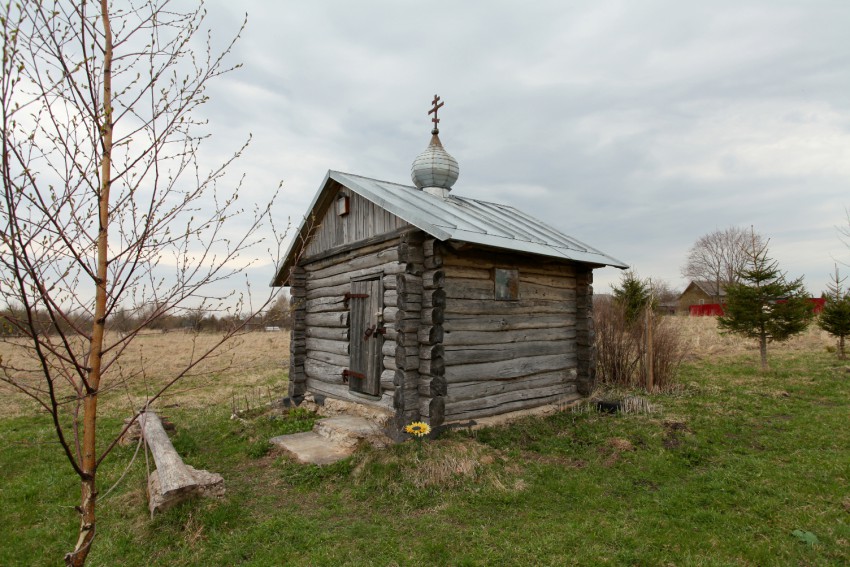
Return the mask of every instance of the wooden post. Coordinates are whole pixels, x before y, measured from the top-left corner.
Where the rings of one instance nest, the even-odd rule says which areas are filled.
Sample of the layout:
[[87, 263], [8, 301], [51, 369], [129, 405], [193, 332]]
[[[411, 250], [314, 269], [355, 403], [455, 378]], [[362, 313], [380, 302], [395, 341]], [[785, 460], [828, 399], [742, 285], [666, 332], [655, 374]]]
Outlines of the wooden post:
[[647, 382], [646, 386], [648, 392], [652, 392], [654, 385], [654, 361], [653, 328], [653, 318], [652, 307], [651, 304], [646, 307], [645, 315], [646, 327], [646, 364]]

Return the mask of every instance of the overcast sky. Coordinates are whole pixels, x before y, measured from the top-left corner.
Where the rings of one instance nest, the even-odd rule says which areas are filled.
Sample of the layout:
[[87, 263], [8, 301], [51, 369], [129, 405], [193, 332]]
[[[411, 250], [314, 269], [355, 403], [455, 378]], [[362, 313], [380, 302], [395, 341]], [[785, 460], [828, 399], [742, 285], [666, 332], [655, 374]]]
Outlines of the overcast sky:
[[[689, 248], [700, 235], [733, 225], [750, 226], [771, 239], [771, 254], [791, 277], [804, 276], [810, 293], [822, 292], [836, 260], [850, 263], [850, 250], [841, 243], [836, 227], [848, 225], [845, 210], [850, 201], [850, 1], [591, 1], [329, 1], [213, 0], [208, 7], [215, 35], [223, 40], [248, 12], [248, 26], [233, 58], [245, 66], [214, 85], [205, 110], [213, 136], [204, 151], [222, 155], [251, 132], [253, 144], [235, 168], [247, 176], [246, 200], [262, 200], [283, 180], [283, 192], [275, 207], [277, 217], [299, 223], [329, 168], [410, 185], [409, 165], [430, 140], [429, 104], [435, 92], [443, 98], [440, 127], [443, 144], [461, 165], [454, 194], [513, 205], [631, 265], [640, 276], [662, 279], [681, 289], [686, 284], [679, 274]], [[620, 271], [610, 267], [596, 272], [596, 293], [607, 293]], [[251, 271], [258, 285], [266, 286], [274, 270], [270, 264]]]

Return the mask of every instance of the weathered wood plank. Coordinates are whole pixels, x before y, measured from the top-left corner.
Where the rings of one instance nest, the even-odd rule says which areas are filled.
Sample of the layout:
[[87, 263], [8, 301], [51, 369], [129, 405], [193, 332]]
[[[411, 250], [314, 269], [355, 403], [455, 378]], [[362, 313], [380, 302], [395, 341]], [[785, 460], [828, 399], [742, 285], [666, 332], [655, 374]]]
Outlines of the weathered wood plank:
[[392, 410], [393, 406], [393, 396], [392, 392], [383, 392], [379, 400], [372, 400], [364, 397], [351, 394], [348, 389], [347, 385], [330, 384], [310, 378], [307, 378], [306, 385], [308, 391], [343, 400], [378, 408], [382, 408]]
[[370, 275], [393, 274], [400, 273], [405, 268], [396, 262], [387, 262], [359, 269], [354, 269], [340, 273], [323, 277], [319, 275], [322, 272], [312, 272], [308, 274], [307, 283], [308, 289], [314, 289], [318, 287], [330, 287], [348, 283], [354, 278], [359, 278]]
[[[479, 300], [495, 300], [495, 295], [494, 281], [490, 280], [463, 278], [447, 278], [442, 286], [448, 299]], [[520, 281], [519, 286], [519, 295], [521, 300], [575, 301], [575, 288], [568, 289], [552, 287]]]
[[444, 357], [445, 350], [443, 345], [423, 346], [417, 350], [419, 350], [420, 358], [428, 360], [436, 358], [440, 358]]
[[305, 322], [308, 327], [329, 327], [334, 328], [347, 327], [349, 324], [349, 315], [348, 311], [342, 311], [338, 312], [314, 313], [309, 313], [306, 315]]
[[400, 309], [407, 311], [417, 311], [422, 309], [422, 294], [407, 294], [407, 296], [399, 296], [397, 300], [396, 306]]
[[447, 393], [447, 404], [462, 401], [481, 399], [498, 394], [505, 394], [509, 392], [561, 385], [564, 393], [575, 393], [575, 369], [567, 371], [548, 372], [530, 376], [507, 380], [487, 381], [476, 381], [452, 384]]
[[511, 330], [555, 328], [574, 325], [575, 321], [574, 315], [570, 316], [559, 314], [540, 314], [532, 317], [527, 314], [521, 315], [504, 315], [500, 316], [484, 315], [476, 317], [464, 317], [452, 316], [442, 321], [445, 332], [462, 331], [484, 331], [491, 332]]
[[522, 377], [549, 371], [566, 370], [575, 368], [577, 363], [575, 355], [561, 354], [518, 358], [506, 361], [449, 366], [445, 367], [445, 379], [450, 384], [482, 380], [498, 380]]
[[342, 341], [336, 341], [324, 339], [310, 338], [306, 338], [306, 348], [307, 352], [316, 350], [333, 354], [345, 355], [345, 356], [349, 355], [349, 343]]
[[559, 289], [576, 289], [576, 280], [574, 276], [553, 275], [547, 274], [531, 273], [524, 271], [519, 272], [520, 285], [527, 284], [558, 288]]
[[377, 254], [384, 250], [393, 250], [393, 258], [397, 258], [397, 245], [399, 240], [398, 235], [387, 234], [375, 239], [370, 239], [341, 246], [336, 246], [323, 252], [303, 257], [300, 261], [299, 268], [307, 272], [313, 272], [332, 267], [359, 257]]
[[438, 376], [442, 376], [446, 369], [445, 361], [440, 357], [429, 359], [419, 359], [419, 370], [420, 374], [434, 377]]
[[397, 264], [397, 253], [395, 249], [398, 239], [394, 239], [374, 245], [352, 250], [342, 254], [315, 262], [304, 263], [304, 268], [313, 279], [325, 278], [358, 270], [373, 268], [386, 264]]
[[395, 389], [394, 381], [395, 371], [394, 369], [385, 369], [381, 374], [380, 379], [380, 383], [382, 391], [391, 391]]
[[341, 367], [347, 367], [350, 361], [349, 355], [336, 354], [315, 350], [314, 350], [309, 353], [309, 358], [322, 362], [329, 365]]
[[445, 334], [441, 325], [434, 325], [433, 326], [420, 328], [418, 332], [418, 337], [420, 344], [424, 344], [431, 345], [443, 343]]
[[308, 289], [306, 296], [307, 300], [328, 297], [342, 298], [350, 289], [350, 283], [327, 287], [321, 287]]
[[429, 308], [421, 311], [421, 321], [427, 325], [440, 325], [444, 323], [445, 319], [444, 313], [445, 313], [444, 309], [440, 308]]
[[470, 300], [451, 299], [446, 301], [445, 306], [446, 315], [455, 318], [476, 318], [483, 315], [491, 316], [506, 315], [575, 314], [576, 308], [574, 302], [562, 301], [534, 300], [526, 299], [518, 301]]
[[423, 292], [423, 285], [421, 276], [418, 276], [410, 274], [401, 274], [397, 276], [396, 287], [397, 291], [400, 296], [405, 296], [411, 294], [416, 294], [421, 295]]
[[396, 353], [397, 343], [393, 340], [389, 340], [385, 338], [382, 347], [382, 356], [390, 356], [395, 357]]
[[447, 367], [477, 363], [496, 362], [531, 356], [562, 354], [575, 355], [577, 351], [574, 342], [565, 340], [558, 340], [554, 341], [535, 341], [500, 344], [460, 345], [443, 345], [443, 356]]
[[438, 426], [445, 422], [445, 398], [441, 396], [432, 397], [429, 403], [429, 421], [432, 426]]
[[418, 371], [414, 370], [410, 371], [400, 370], [396, 370], [394, 378], [394, 383], [397, 388], [408, 389], [415, 389], [419, 379]]
[[447, 299], [480, 300], [494, 300], [494, 281], [464, 278], [452, 278], [445, 281], [442, 288], [445, 292]]
[[307, 337], [313, 338], [326, 339], [338, 341], [349, 341], [349, 331], [348, 327], [339, 328], [323, 327], [308, 327], [305, 332]]
[[[556, 270], [551, 272], [536, 267], [529, 271], [530, 266], [510, 266], [518, 268], [520, 283], [534, 284], [566, 289], [574, 289], [576, 285], [575, 277], [572, 270], [565, 270], [568, 274], [560, 273]], [[484, 267], [475, 267], [471, 261], [469, 265], [454, 265], [450, 263], [443, 267], [445, 279], [475, 279], [492, 281], [494, 266]], [[500, 267], [507, 267], [503, 263]], [[427, 270], [425, 276], [429, 275]]]
[[447, 300], [445, 292], [443, 289], [438, 289], [431, 292], [425, 293], [422, 294], [422, 309], [431, 308], [436, 308], [445, 307], [447, 304]]
[[554, 340], [566, 340], [575, 339], [576, 331], [574, 327], [563, 327], [559, 328], [510, 330], [495, 332], [471, 331], [464, 331], [444, 332], [442, 341], [434, 341], [449, 345], [506, 344], [520, 342]]
[[444, 271], [439, 269], [432, 269], [430, 270], [425, 270], [422, 276], [423, 280], [423, 288], [427, 290], [430, 289], [434, 289], [442, 287], [445, 282], [446, 277]]
[[391, 290], [384, 290], [384, 307], [398, 307], [398, 292], [395, 289]]
[[395, 323], [397, 319], [398, 309], [395, 307], [385, 307], [382, 312], [383, 319], [384, 323], [388, 324]]
[[313, 359], [308, 356], [304, 365], [305, 370], [308, 380], [311, 379], [319, 380], [326, 383], [337, 384], [343, 384], [343, 371], [347, 367], [331, 365], [324, 362]]
[[443, 254], [443, 265], [446, 270], [451, 270], [456, 267], [490, 270], [494, 268], [516, 268], [522, 272], [546, 275], [574, 276], [576, 272], [575, 263], [568, 261], [561, 262], [544, 260], [540, 258], [531, 259], [527, 256], [513, 254], [485, 252], [480, 250], [472, 250], [468, 252], [459, 252], [447, 250]]
[[336, 296], [334, 297], [324, 297], [305, 301], [305, 307], [307, 312], [312, 313], [317, 313], [343, 311], [347, 310], [343, 296]]
[[559, 288], [525, 282], [521, 280], [519, 286], [519, 290], [520, 298], [530, 299], [574, 302], [576, 294], [574, 286], [570, 288]]
[[[538, 397], [529, 397], [518, 400], [511, 397], [517, 394], [513, 392], [505, 395], [506, 399], [513, 400], [498, 404], [491, 400], [482, 401], [477, 404], [470, 402], [459, 402], [446, 409], [445, 419], [449, 421], [459, 421], [487, 417], [510, 412], [530, 409], [551, 404], [568, 404], [582, 398], [580, 394], [560, 393], [556, 391], [556, 393]], [[524, 393], [525, 397], [537, 394], [545, 393], [545, 388], [538, 391], [528, 391]]]

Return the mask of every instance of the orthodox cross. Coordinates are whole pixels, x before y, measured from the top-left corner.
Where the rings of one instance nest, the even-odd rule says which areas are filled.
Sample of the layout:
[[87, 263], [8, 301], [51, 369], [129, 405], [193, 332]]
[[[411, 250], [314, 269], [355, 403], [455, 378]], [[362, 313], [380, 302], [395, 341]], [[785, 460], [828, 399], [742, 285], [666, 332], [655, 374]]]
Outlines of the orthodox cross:
[[434, 131], [438, 130], [438, 126], [439, 120], [437, 113], [439, 108], [441, 108], [444, 104], [444, 102], [440, 102], [440, 97], [435, 94], [432, 102], [433, 108], [427, 112], [430, 116], [433, 112], [434, 116], [431, 120], [434, 124]]

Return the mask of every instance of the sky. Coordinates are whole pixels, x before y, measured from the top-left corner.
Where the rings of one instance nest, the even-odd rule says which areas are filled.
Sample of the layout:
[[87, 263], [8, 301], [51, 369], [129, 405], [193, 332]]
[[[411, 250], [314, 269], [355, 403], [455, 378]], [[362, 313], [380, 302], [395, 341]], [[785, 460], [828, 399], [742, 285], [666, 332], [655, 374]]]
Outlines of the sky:
[[[247, 11], [247, 26], [230, 59], [244, 66], [213, 83], [203, 113], [212, 135], [203, 148], [208, 160], [224, 156], [250, 134], [253, 142], [234, 169], [246, 176], [242, 200], [264, 202], [284, 182], [273, 211], [280, 224], [299, 223], [329, 168], [410, 185], [410, 164], [430, 141], [429, 107], [435, 93], [442, 98], [440, 138], [461, 168], [453, 194], [512, 205], [630, 265], [639, 276], [662, 280], [681, 290], [687, 283], [680, 274], [689, 248], [701, 235], [731, 226], [751, 227], [770, 239], [770, 255], [791, 278], [804, 276], [808, 290], [818, 296], [825, 288], [836, 261], [850, 264], [850, 249], [840, 240], [838, 228], [848, 226], [850, 179], [850, 2], [842, 0], [680, 2], [676, 1], [449, 1], [437, 0], [329, 1], [211, 0], [208, 17], [216, 42], [230, 39]], [[616, 268], [595, 271], [595, 292], [606, 294], [621, 275]], [[275, 267], [269, 262], [254, 266], [249, 273], [258, 286], [267, 286]]]

